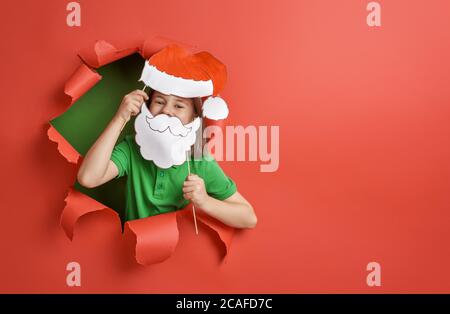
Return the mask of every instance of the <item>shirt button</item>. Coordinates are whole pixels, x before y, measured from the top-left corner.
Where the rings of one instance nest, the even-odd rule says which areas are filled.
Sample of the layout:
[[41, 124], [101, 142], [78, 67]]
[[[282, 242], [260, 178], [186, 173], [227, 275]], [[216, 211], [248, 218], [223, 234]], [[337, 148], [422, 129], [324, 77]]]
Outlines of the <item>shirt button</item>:
[[158, 189], [162, 189], [163, 186], [160, 182], [157, 186]]
[[164, 177], [164, 172], [160, 172], [160, 177]]

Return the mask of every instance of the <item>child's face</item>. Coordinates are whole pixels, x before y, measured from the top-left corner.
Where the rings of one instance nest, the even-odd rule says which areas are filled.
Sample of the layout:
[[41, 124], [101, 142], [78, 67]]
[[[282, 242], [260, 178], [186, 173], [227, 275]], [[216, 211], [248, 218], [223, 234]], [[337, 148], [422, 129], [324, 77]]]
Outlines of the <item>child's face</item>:
[[195, 113], [194, 102], [192, 98], [185, 98], [172, 95], [166, 95], [159, 92], [158, 91], [154, 91], [150, 100], [149, 110], [153, 116], [155, 116], [162, 113], [180, 119], [183, 124], [187, 124], [193, 121], [195, 117]]

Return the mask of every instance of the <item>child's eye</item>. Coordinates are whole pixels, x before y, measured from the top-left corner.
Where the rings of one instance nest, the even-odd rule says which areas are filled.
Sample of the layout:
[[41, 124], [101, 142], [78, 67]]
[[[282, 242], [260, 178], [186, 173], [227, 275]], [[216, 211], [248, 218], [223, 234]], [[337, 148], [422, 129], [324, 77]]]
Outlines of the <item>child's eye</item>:
[[178, 109], [183, 109], [184, 107], [184, 106], [177, 104], [174, 106]]

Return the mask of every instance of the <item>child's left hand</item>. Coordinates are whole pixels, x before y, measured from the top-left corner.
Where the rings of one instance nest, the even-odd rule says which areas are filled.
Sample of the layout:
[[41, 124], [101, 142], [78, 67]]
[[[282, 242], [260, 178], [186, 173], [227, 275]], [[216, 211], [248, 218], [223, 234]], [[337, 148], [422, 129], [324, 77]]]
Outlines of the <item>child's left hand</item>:
[[203, 179], [197, 175], [191, 173], [187, 178], [183, 185], [183, 193], [184, 198], [191, 201], [197, 208], [202, 208], [207, 201], [209, 196], [208, 197]]

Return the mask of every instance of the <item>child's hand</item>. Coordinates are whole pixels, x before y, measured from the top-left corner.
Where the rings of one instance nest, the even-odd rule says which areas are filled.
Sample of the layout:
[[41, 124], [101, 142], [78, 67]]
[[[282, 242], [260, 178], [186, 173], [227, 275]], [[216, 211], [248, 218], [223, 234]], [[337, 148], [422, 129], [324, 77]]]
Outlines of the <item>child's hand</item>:
[[125, 95], [121, 103], [117, 112], [116, 113], [116, 117], [120, 118], [127, 122], [131, 116], [137, 115], [140, 111], [141, 106], [143, 102], [149, 99], [148, 95], [144, 91], [140, 90], [136, 90], [126, 95]]
[[190, 174], [187, 178], [183, 185], [183, 193], [184, 198], [191, 201], [196, 207], [201, 208], [207, 201], [209, 197], [206, 190], [203, 179], [195, 174]]

